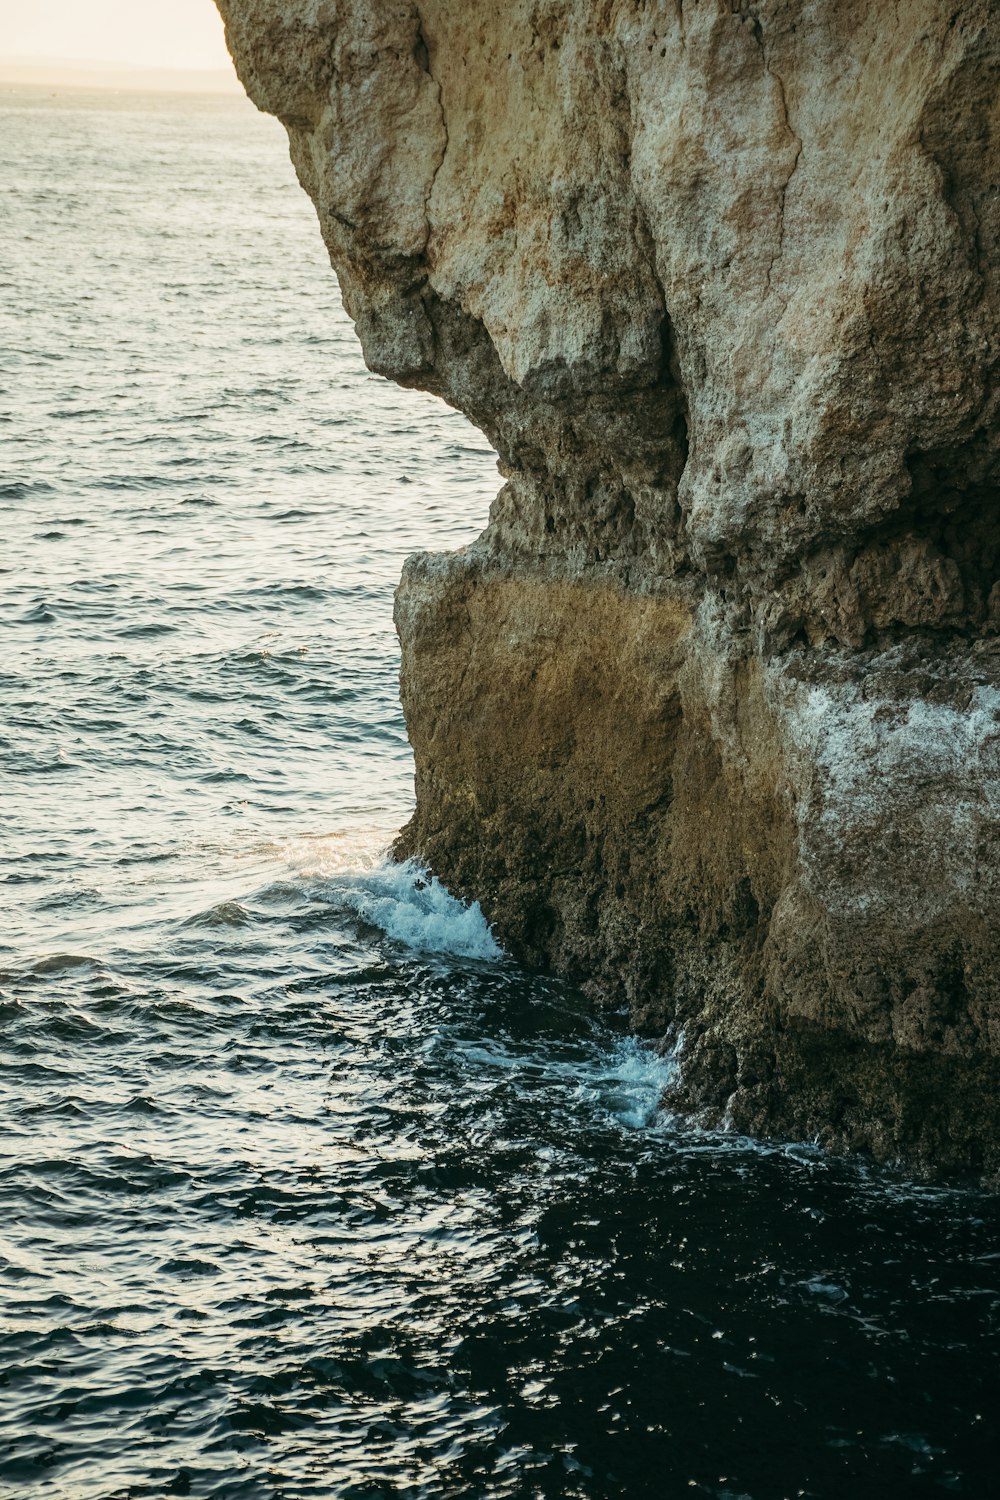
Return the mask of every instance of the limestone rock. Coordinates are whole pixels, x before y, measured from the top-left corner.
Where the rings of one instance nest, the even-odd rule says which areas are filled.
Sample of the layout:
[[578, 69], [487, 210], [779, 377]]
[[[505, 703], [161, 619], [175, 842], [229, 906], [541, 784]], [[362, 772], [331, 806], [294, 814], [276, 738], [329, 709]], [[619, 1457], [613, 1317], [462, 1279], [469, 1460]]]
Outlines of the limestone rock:
[[936, 1169], [1000, 1173], [1000, 382], [1000, 11], [992, 0], [512, 0], [217, 0], [250, 97], [282, 118], [371, 368], [450, 400], [490, 436], [506, 479], [483, 537], [463, 554], [410, 560], [398, 596], [403, 698], [417, 765], [417, 813], [399, 843], [482, 906], [512, 949], [630, 1005], [637, 1026], [684, 1042], [680, 1103], [745, 1130], [790, 1132]]

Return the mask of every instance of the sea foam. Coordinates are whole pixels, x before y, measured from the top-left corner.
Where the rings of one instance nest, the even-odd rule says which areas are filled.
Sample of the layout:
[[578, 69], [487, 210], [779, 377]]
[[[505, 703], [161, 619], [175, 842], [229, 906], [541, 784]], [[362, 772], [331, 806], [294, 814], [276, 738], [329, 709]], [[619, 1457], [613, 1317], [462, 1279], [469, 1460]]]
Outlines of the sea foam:
[[300, 878], [320, 878], [323, 897], [381, 930], [391, 940], [414, 950], [492, 961], [504, 954], [488, 925], [478, 902], [467, 904], [453, 896], [442, 883], [415, 861], [396, 862], [387, 857], [385, 831], [366, 830], [288, 843], [281, 852]]
[[628, 1128], [645, 1128], [660, 1120], [662, 1095], [676, 1076], [678, 1064], [674, 1053], [662, 1054], [647, 1042], [635, 1037], [622, 1038], [606, 1053], [583, 1069], [579, 1085], [581, 1092], [604, 1112]]
[[346, 904], [364, 920], [379, 928], [391, 939], [413, 949], [485, 960], [497, 960], [503, 951], [491, 932], [478, 902], [467, 905], [455, 898], [437, 878], [430, 875], [414, 862], [392, 863], [387, 860], [372, 869], [333, 877]]

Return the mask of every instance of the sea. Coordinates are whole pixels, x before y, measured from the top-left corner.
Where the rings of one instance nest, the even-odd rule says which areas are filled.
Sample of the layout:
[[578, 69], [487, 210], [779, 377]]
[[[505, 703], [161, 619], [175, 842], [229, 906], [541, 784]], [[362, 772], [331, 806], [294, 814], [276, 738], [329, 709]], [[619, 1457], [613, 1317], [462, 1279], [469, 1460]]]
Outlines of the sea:
[[4, 87], [0, 105], [0, 1496], [55, 1500], [188, 1496], [217, 1500], [676, 1500], [851, 1500], [1000, 1495], [1000, 1206], [976, 1187], [920, 1185], [899, 1169], [826, 1156], [808, 1142], [755, 1142], [672, 1118], [659, 1104], [675, 1063], [554, 977], [526, 971], [504, 954], [482, 916], [413, 864], [393, 864], [385, 851], [413, 804], [412, 762], [398, 701], [392, 591], [408, 552], [463, 546], [481, 530], [499, 481], [490, 447], [458, 412], [368, 373], [279, 126], [238, 97], [55, 92]]

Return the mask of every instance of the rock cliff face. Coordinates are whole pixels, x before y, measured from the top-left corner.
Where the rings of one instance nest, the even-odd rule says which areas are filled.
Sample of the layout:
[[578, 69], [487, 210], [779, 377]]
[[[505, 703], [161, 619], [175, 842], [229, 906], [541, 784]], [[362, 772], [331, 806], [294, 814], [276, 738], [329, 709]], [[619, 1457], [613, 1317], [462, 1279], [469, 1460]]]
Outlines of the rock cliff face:
[[457, 891], [476, 897], [513, 951], [577, 977], [651, 1033], [683, 1040], [678, 1104], [746, 1131], [791, 1133], [936, 1169], [1000, 1173], [1000, 7], [988, 0], [510, 0], [217, 0], [249, 95], [283, 121], [371, 368], [443, 396], [489, 435], [506, 479], [483, 537], [460, 554], [411, 558], [398, 593], [403, 699], [417, 763], [417, 810], [398, 847], [422, 857]]

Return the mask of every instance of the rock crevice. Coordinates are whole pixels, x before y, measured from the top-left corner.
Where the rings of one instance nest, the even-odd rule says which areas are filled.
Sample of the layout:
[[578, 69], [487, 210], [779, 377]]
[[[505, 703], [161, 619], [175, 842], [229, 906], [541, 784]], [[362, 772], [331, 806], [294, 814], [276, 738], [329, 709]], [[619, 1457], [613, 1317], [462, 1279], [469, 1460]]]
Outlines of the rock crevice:
[[371, 368], [451, 401], [490, 437], [505, 479], [483, 537], [461, 554], [410, 559], [397, 598], [403, 700], [416, 760], [417, 812], [399, 842], [483, 908], [513, 952], [576, 977], [654, 1036], [684, 1039], [679, 1104], [744, 1130], [794, 1133], [935, 1169], [1000, 1174], [1000, 522], [1000, 186], [1000, 13], [990, 0], [755, 0], [512, 0], [217, 0], [250, 97], [282, 119]]

